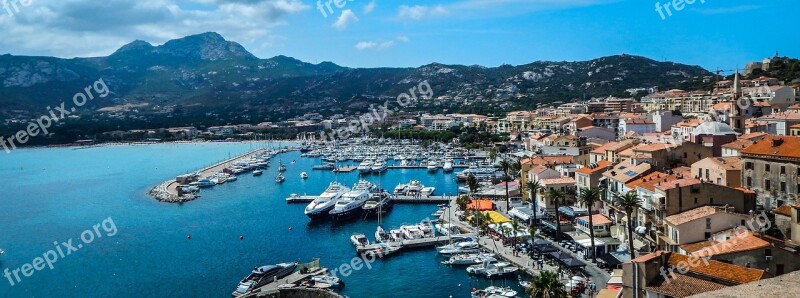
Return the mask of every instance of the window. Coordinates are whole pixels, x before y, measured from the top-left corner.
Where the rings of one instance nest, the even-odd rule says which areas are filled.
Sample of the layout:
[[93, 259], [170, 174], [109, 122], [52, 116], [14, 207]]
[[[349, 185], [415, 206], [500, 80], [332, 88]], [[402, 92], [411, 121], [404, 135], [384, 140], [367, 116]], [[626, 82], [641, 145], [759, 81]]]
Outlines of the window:
[[770, 170], [770, 166], [769, 164], [765, 164], [764, 167], [766, 172], [769, 172]]
[[[711, 218], [706, 218], [705, 221], [706, 225], [706, 229], [711, 229]], [[708, 238], [707, 236], [706, 238]]]
[[[746, 185], [748, 188], [752, 187], [752, 178], [750, 177], [746, 177]], [[799, 190], [800, 188], [800, 183], [799, 185]]]
[[785, 166], [781, 166], [780, 169], [780, 174], [786, 174], [786, 170]]
[[767, 179], [764, 184], [765, 185], [764, 189], [768, 191], [771, 190], [771, 181]]
[[784, 264], [776, 264], [776, 275], [781, 275], [785, 273], [784, 270]]
[[706, 169], [705, 172], [705, 180], [708, 180], [706, 181], [710, 180], [710, 173], [709, 169]]
[[754, 169], [754, 166], [752, 162], [745, 162], [745, 169]]
[[784, 181], [780, 182], [780, 190], [781, 192], [785, 192], [786, 190], [786, 182], [782, 182]]
[[710, 239], [711, 237], [711, 233], [709, 232], [705, 232], [704, 234], [704, 238], [706, 239]]

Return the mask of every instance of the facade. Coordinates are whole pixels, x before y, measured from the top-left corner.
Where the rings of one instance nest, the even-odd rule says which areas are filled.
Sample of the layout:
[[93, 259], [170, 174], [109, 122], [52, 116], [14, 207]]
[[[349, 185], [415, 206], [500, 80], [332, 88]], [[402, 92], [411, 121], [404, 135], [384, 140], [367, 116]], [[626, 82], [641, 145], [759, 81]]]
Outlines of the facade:
[[741, 187], [742, 158], [738, 157], [709, 157], [691, 165], [691, 173], [696, 179], [731, 187]]
[[742, 151], [743, 166], [742, 177], [742, 185], [755, 191], [759, 196], [759, 201], [763, 203], [767, 209], [779, 206], [785, 203], [793, 204], [796, 200], [800, 184], [800, 137], [780, 136], [768, 136], [756, 142]]
[[750, 215], [736, 213], [730, 208], [711, 206], [704, 206], [669, 216], [664, 219], [665, 225], [664, 233], [667, 237], [663, 237], [671, 241], [664, 247], [660, 249], [676, 252], [681, 252], [678, 246], [708, 240], [715, 233], [742, 225], [745, 221], [750, 219]]

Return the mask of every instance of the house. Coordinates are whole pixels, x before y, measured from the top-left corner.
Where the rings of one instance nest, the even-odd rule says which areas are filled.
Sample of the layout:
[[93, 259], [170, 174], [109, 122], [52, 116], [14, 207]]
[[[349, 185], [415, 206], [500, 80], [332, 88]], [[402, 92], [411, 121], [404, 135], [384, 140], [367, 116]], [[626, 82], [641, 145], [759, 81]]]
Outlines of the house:
[[551, 167], [542, 165], [538, 165], [531, 168], [528, 172], [526, 181], [538, 181], [544, 179], [548, 179], [559, 178], [563, 175]]
[[683, 121], [676, 124], [671, 127], [672, 135], [675, 140], [682, 141], [689, 141], [691, 133], [696, 127], [703, 123], [703, 120], [694, 119]]
[[728, 287], [754, 282], [772, 277], [769, 273], [763, 270], [745, 267], [712, 260], [706, 260], [672, 252], [656, 251], [630, 260], [623, 264], [623, 298], [648, 297], [687, 297]]
[[747, 228], [740, 227], [712, 235], [712, 239], [706, 243], [709, 245], [691, 253], [691, 256], [700, 257], [736, 265], [765, 270], [776, 276], [795, 271], [800, 270], [800, 257], [794, 249], [790, 250], [781, 245], [777, 245], [766, 238], [759, 237]]
[[580, 138], [584, 138], [588, 139], [593, 138], [607, 140], [611, 141], [617, 139], [616, 134], [613, 130], [603, 127], [588, 126], [586, 127], [581, 127], [576, 130], [575, 135]]
[[708, 157], [691, 165], [691, 172], [694, 177], [701, 180], [731, 187], [741, 187], [741, 182], [742, 160], [740, 157]]
[[567, 206], [574, 196], [575, 192], [575, 179], [570, 177], [557, 178], [543, 179], [539, 181], [542, 187], [541, 193], [537, 197], [538, 201], [537, 206], [551, 211], [555, 210], [555, 201], [552, 199], [546, 196], [549, 190], [554, 189], [564, 192], [566, 196], [561, 203], [562, 206]]
[[764, 202], [765, 208], [770, 209], [774, 206], [780, 206], [787, 202], [794, 202], [800, 189], [800, 151], [800, 137], [784, 136], [767, 136], [742, 151], [743, 168], [742, 177], [742, 185], [753, 190], [759, 194], [759, 200]]
[[745, 148], [755, 143], [756, 142], [746, 139], [741, 139], [741, 138], [729, 143], [721, 146], [722, 151], [721, 154], [722, 157], [737, 157], [741, 155], [741, 151]]
[[693, 129], [690, 135], [689, 141], [694, 143], [703, 145], [703, 146], [712, 148], [714, 156], [721, 156], [722, 152], [721, 146], [737, 140], [737, 133], [727, 124], [721, 122], [711, 121], [709, 122], [704, 122]]
[[[594, 237], [606, 237], [611, 235], [611, 227], [613, 224], [613, 222], [605, 216], [601, 214], [595, 214], [591, 216], [591, 221], [594, 232]], [[580, 231], [590, 236], [590, 229], [589, 216], [584, 216], [576, 218], [575, 223], [576, 230]]]
[[603, 174], [607, 169], [613, 165], [610, 161], [602, 160], [596, 163], [592, 163], [587, 166], [579, 168], [575, 172], [576, 186], [578, 189], [599, 187], [600, 183], [600, 178], [602, 178]]
[[663, 238], [665, 245], [659, 249], [687, 254], [678, 246], [707, 240], [715, 233], [741, 225], [747, 220], [751, 218], [749, 215], [737, 213], [731, 207], [703, 206], [665, 217], [664, 221], [665, 225]]
[[621, 119], [619, 122], [619, 132], [622, 136], [630, 132], [634, 132], [640, 135], [647, 133], [652, 133], [657, 131], [656, 127], [656, 123], [648, 119], [644, 119], [629, 118], [625, 119]]

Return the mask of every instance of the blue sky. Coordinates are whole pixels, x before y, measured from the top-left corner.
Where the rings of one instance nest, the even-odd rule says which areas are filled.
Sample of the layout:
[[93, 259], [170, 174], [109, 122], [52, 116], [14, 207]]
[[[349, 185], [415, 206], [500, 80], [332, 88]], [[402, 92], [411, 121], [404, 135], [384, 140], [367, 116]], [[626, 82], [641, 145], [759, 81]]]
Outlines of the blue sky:
[[[656, 10], [656, 1], [630, 0], [440, 0], [418, 1], [360, 0], [345, 1], [341, 9], [332, 2], [330, 11], [326, 6], [327, 0], [110, 0], [106, 1], [72, 0], [32, 0], [31, 6], [21, 6], [12, 14], [0, 9], [0, 52], [18, 55], [49, 55], [63, 57], [107, 55], [126, 43], [138, 38], [158, 45], [172, 38], [214, 30], [230, 40], [239, 42], [256, 55], [263, 58], [282, 54], [313, 63], [328, 61], [351, 67], [412, 67], [434, 62], [457, 64], [496, 66], [504, 63], [518, 65], [540, 60], [576, 61], [623, 53], [702, 66], [708, 69], [743, 67], [746, 62], [772, 56], [777, 49], [783, 55], [800, 57], [800, 39], [797, 32], [796, 12], [800, 10], [800, 2], [796, 0], [751, 1], [731, 0], [698, 0], [679, 11], [670, 6], [671, 16], [663, 8], [664, 18]], [[319, 1], [327, 17], [318, 8]]]

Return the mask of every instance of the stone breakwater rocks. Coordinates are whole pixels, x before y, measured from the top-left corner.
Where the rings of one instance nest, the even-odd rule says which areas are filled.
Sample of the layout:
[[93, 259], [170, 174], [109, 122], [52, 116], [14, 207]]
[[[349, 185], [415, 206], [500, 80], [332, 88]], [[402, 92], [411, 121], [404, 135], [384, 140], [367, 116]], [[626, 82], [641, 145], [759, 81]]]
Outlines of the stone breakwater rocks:
[[167, 188], [174, 181], [167, 181], [150, 190], [148, 194], [153, 197], [157, 200], [163, 202], [174, 203], [178, 203], [187, 202], [198, 198], [198, 196], [191, 194], [184, 194], [183, 196], [179, 196], [168, 191]]

